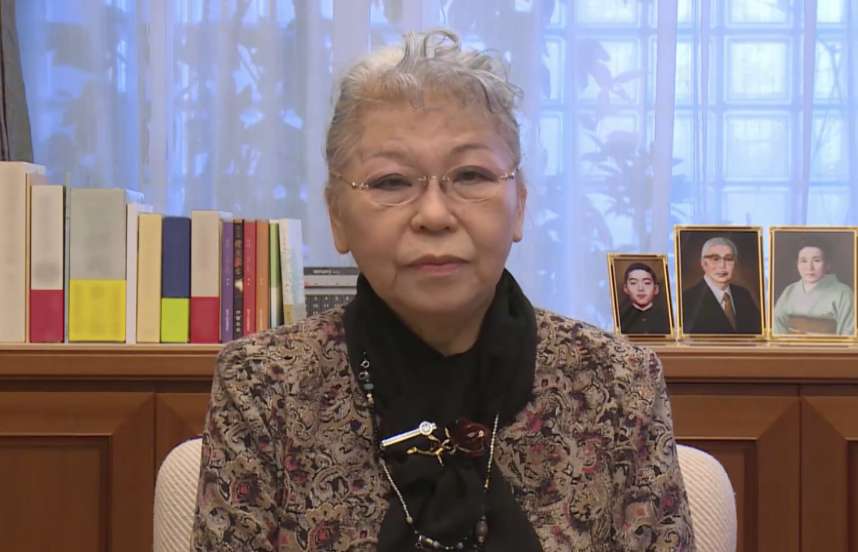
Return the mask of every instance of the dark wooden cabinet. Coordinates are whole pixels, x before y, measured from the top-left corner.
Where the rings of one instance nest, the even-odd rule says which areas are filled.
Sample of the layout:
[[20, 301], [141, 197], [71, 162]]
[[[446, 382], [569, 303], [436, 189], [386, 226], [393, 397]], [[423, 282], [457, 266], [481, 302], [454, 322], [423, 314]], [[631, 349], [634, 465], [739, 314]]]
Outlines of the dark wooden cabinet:
[[[153, 488], [158, 467], [173, 446], [202, 431], [217, 346], [20, 345], [0, 347], [0, 487], [5, 491], [0, 506], [0, 525], [4, 530], [4, 549], [20, 551], [151, 551]], [[799, 346], [731, 343], [654, 345], [663, 362], [671, 394], [677, 440], [711, 452], [724, 466], [736, 490], [741, 552], [858, 552], [858, 348], [846, 346]]]
[[20, 552], [152, 552], [152, 506], [157, 466], [173, 445], [201, 430], [217, 347], [205, 347], [29, 345], [0, 347], [0, 489], [4, 490], [0, 506], [0, 527], [3, 533], [2, 549]]
[[675, 433], [679, 442], [705, 450], [720, 460], [731, 480], [736, 496], [738, 529], [743, 538], [738, 541], [738, 551], [766, 551], [799, 552], [799, 520], [800, 501], [798, 481], [800, 477], [800, 402], [794, 389], [789, 387], [778, 389], [779, 393], [766, 395], [767, 389], [750, 386], [729, 389], [722, 393], [707, 394], [696, 386], [674, 385], [671, 398], [675, 421]]
[[155, 462], [154, 467], [156, 471], [171, 450], [176, 446], [184, 441], [201, 433], [207, 409], [209, 397], [208, 393], [183, 393], [167, 392], [157, 394], [155, 405]]
[[3, 490], [0, 511], [3, 528], [4, 549], [25, 551], [120, 550], [139, 552], [151, 550], [152, 510], [154, 475], [152, 469], [152, 444], [154, 437], [154, 396], [150, 393], [74, 392], [0, 392], [0, 486]]
[[802, 542], [804, 550], [858, 551], [858, 387], [848, 386], [809, 386], [802, 392], [802, 479], [801, 483], [805, 507], [802, 511]]

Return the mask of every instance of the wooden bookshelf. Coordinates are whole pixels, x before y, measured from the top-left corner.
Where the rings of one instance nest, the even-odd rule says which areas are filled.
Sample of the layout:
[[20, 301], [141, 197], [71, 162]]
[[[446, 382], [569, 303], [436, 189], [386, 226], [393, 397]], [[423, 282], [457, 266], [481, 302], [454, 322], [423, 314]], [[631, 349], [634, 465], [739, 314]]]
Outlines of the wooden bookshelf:
[[[218, 345], [0, 345], [0, 486], [7, 496], [0, 504], [0, 519], [4, 520], [4, 544], [17, 551], [53, 550], [61, 542], [63, 550], [151, 550], [151, 507], [157, 467], [173, 446], [201, 431]], [[739, 551], [858, 551], [858, 390], [858, 346], [728, 342], [650, 344], [661, 356], [670, 389], [677, 437], [682, 442], [710, 451], [723, 463], [736, 489], [740, 534]]]
[[[858, 344], [841, 344], [797, 345], [763, 342], [742, 344], [732, 343], [683, 343], [643, 342], [642, 344], [656, 351], [663, 362], [666, 377], [671, 383], [688, 382], [695, 383], [710, 382], [825, 383], [858, 383]], [[0, 344], [0, 381], [15, 379], [39, 379], [59, 377], [79, 379], [132, 380], [155, 378], [174, 380], [209, 380], [221, 345], [103, 344]]]
[[9, 345], [0, 345], [0, 382], [7, 380], [41, 380], [57, 378], [80, 380], [131, 381], [145, 381], [153, 378], [157, 380], [210, 382], [216, 356], [222, 346], [218, 345], [105, 344], [31, 344]]

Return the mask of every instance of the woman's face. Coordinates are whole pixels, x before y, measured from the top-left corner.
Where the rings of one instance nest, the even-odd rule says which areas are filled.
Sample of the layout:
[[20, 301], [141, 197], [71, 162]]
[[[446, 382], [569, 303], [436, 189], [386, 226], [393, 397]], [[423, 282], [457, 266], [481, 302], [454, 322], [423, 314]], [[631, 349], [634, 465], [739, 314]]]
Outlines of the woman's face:
[[801, 279], [805, 283], [812, 284], [817, 282], [826, 274], [827, 268], [824, 253], [819, 247], [808, 246], [802, 248], [798, 254], [797, 266]]
[[[366, 191], [350, 189], [346, 183], [337, 182], [330, 198], [330, 212], [335, 244], [340, 253], [350, 252], [377, 294], [402, 317], [443, 316], [455, 317], [472, 315], [489, 304], [505, 264], [512, 242], [521, 240], [526, 190], [514, 180], [500, 181], [487, 201], [469, 202], [449, 197], [438, 179], [433, 178], [414, 202], [399, 206], [381, 206], [371, 201]], [[411, 175], [444, 175], [454, 168], [470, 166], [488, 170], [497, 176], [515, 169], [514, 156], [492, 122], [479, 110], [431, 98], [421, 108], [415, 108], [406, 103], [380, 106], [362, 113], [359, 142], [341, 172], [347, 180], [362, 182], [393, 173]]]

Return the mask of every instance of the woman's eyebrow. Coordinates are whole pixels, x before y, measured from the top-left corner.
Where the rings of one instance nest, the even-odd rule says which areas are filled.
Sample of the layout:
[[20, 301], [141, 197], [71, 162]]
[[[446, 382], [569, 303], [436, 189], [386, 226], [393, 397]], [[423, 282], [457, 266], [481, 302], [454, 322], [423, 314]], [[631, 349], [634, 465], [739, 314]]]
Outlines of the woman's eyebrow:
[[486, 144], [479, 142], [466, 142], [455, 146], [449, 151], [448, 157], [466, 152], [472, 150], [486, 150], [493, 153], [494, 151], [491, 147]]
[[364, 151], [359, 151], [358, 153], [361, 160], [364, 161], [375, 158], [382, 158], [394, 160], [406, 164], [412, 162], [412, 156], [402, 149], [393, 147], [385, 147], [385, 148], [374, 150], [370, 152]]
[[[383, 159], [397, 162], [403, 165], [412, 166], [415, 164], [415, 156], [406, 150], [396, 146], [385, 146], [371, 151], [361, 147], [357, 152], [359, 158], [363, 162], [373, 159]], [[480, 151], [489, 153], [493, 158], [496, 155], [495, 150], [486, 144], [478, 142], [467, 142], [454, 146], [445, 156], [448, 162], [458, 156], [475, 151]]]

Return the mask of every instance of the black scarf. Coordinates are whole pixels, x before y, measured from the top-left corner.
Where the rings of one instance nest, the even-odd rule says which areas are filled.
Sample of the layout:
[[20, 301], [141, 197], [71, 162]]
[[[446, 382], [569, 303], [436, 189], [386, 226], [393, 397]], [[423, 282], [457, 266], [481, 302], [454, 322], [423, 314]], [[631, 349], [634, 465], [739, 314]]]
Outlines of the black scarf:
[[[499, 414], [499, 428], [510, 423], [531, 398], [536, 354], [536, 326], [533, 308], [511, 275], [504, 271], [482, 324], [477, 342], [466, 352], [445, 357], [411, 332], [376, 294], [363, 276], [358, 279], [357, 297], [346, 308], [344, 320], [350, 363], [356, 375], [364, 355], [370, 361], [376, 412], [380, 418], [378, 439], [416, 428], [422, 420], [431, 421], [443, 427], [462, 417], [481, 423], [491, 430], [495, 415]], [[420, 532], [445, 544], [452, 544], [471, 534], [485, 507], [489, 529], [485, 550], [489, 552], [513, 551], [532, 552], [541, 550], [535, 533], [498, 469], [493, 468], [488, 494], [483, 491], [488, 451], [483, 457], [473, 459], [460, 455], [447, 456], [443, 466], [433, 457], [400, 454], [387, 457], [387, 463]], [[378, 552], [400, 552], [414, 549], [416, 537], [405, 521], [405, 514], [397, 496], [391, 491], [390, 504], [379, 534]]]

